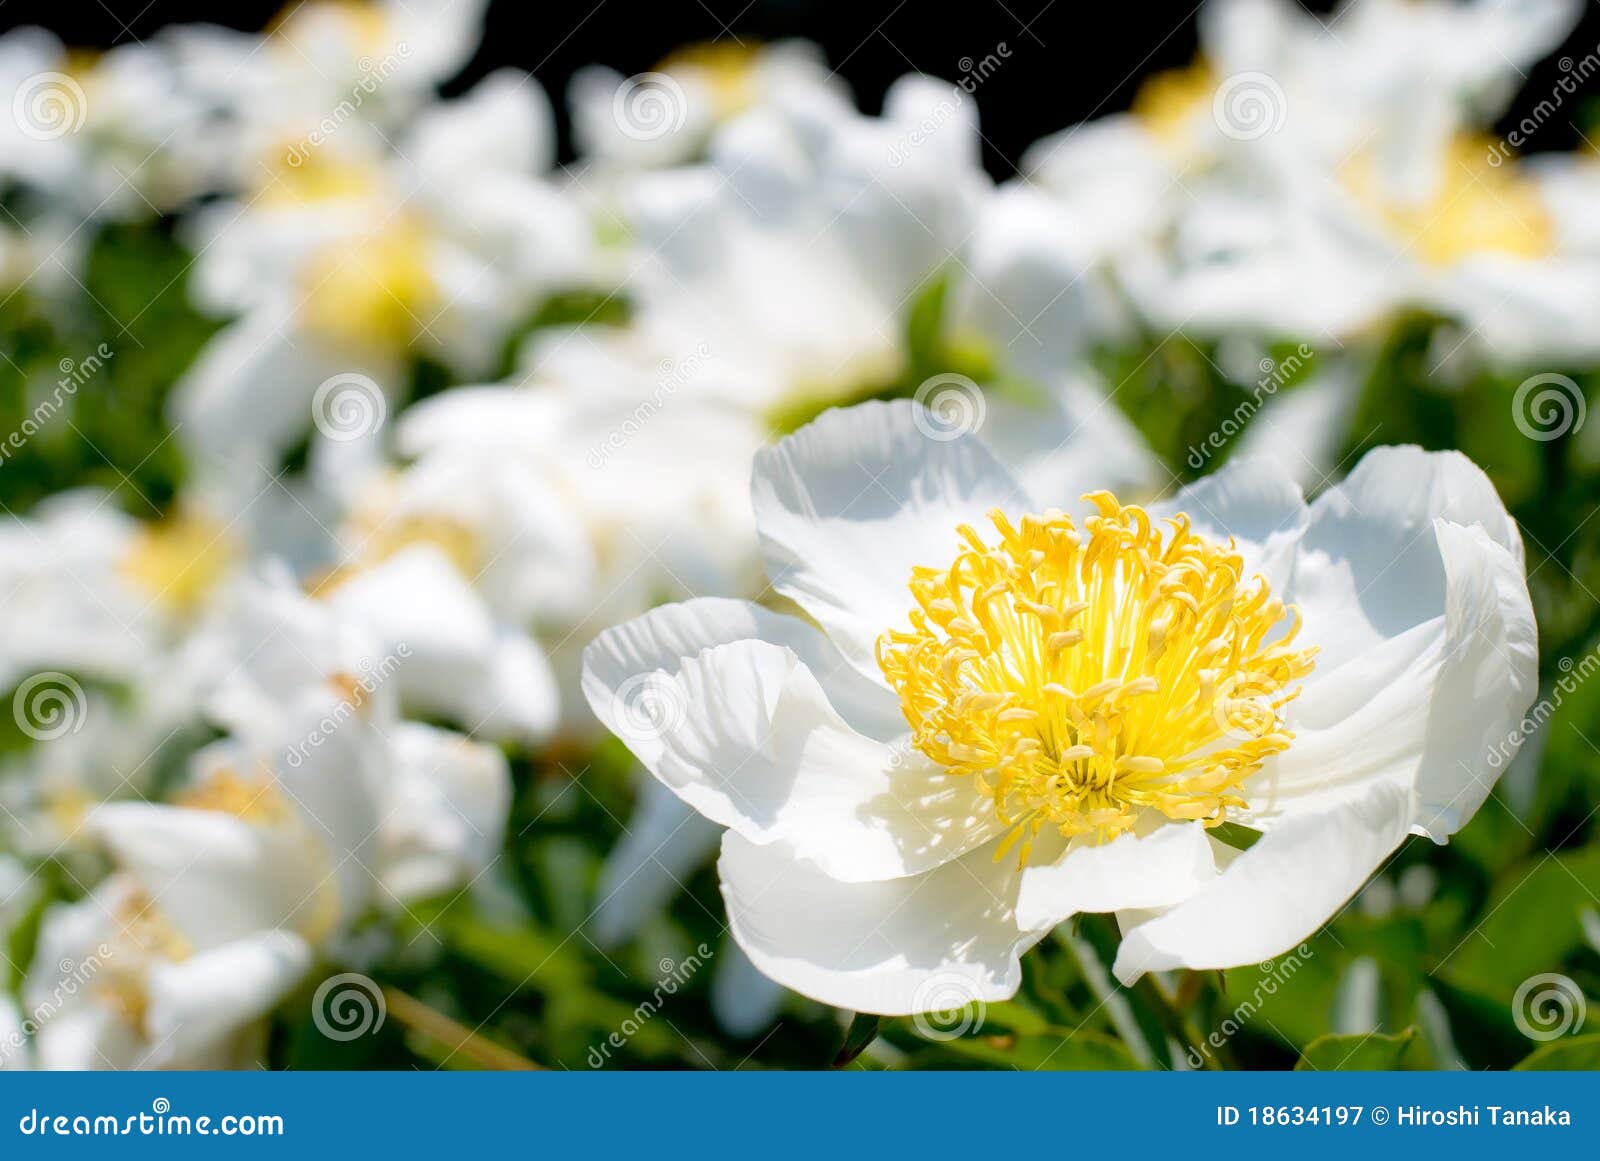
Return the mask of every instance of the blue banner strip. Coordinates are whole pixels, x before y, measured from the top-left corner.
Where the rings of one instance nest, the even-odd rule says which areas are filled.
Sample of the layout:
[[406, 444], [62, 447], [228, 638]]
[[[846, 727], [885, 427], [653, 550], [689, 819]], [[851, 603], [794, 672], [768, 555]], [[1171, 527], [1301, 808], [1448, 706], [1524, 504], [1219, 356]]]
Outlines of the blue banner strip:
[[931, 1156], [989, 1158], [998, 1150], [1113, 1149], [1117, 1156], [1144, 1157], [1169, 1148], [1187, 1157], [1218, 1155], [1241, 1148], [1294, 1150], [1273, 1155], [1350, 1157], [1352, 1147], [1390, 1156], [1445, 1146], [1456, 1156], [1494, 1156], [1538, 1142], [1592, 1150], [1600, 1140], [1600, 1078], [1590, 1073], [1304, 1073], [1264, 1074], [950, 1073], [842, 1073], [254, 1074], [0, 1074], [0, 1157], [85, 1154], [170, 1156], [233, 1153], [371, 1156], [387, 1148], [409, 1158], [489, 1145], [527, 1156], [619, 1155], [656, 1161], [785, 1155], [833, 1159], [882, 1145], [896, 1153], [926, 1146]]

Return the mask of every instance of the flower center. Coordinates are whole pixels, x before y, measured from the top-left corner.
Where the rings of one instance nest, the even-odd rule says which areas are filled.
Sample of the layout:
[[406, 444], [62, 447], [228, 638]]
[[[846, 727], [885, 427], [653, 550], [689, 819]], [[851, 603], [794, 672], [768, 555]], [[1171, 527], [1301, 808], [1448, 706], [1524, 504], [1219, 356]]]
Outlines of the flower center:
[[997, 510], [989, 514], [1000, 540], [991, 546], [969, 525], [958, 527], [964, 549], [948, 569], [916, 567], [909, 587], [916, 602], [909, 631], [889, 630], [876, 643], [880, 668], [898, 694], [916, 747], [955, 776], [971, 777], [1008, 830], [996, 858], [1020, 842], [1023, 863], [1042, 827], [1103, 842], [1133, 829], [1142, 814], [1220, 825], [1229, 809], [1246, 806], [1240, 787], [1268, 755], [1286, 750], [1292, 740], [1279, 715], [1313, 665], [1314, 649], [1294, 649], [1299, 614], [1272, 596], [1264, 577], [1245, 578], [1238, 552], [1194, 532], [1182, 513], [1156, 528], [1146, 513], [1102, 492], [1085, 497], [1099, 510], [1079, 527], [1059, 511], [1021, 518], [1019, 529]]
[[1437, 183], [1423, 196], [1403, 196], [1385, 185], [1372, 150], [1360, 152], [1342, 166], [1340, 176], [1357, 200], [1366, 207], [1400, 244], [1423, 261], [1442, 268], [1487, 252], [1532, 260], [1552, 254], [1555, 228], [1537, 185], [1513, 163], [1493, 163], [1494, 143], [1465, 133], [1452, 140], [1441, 162]]

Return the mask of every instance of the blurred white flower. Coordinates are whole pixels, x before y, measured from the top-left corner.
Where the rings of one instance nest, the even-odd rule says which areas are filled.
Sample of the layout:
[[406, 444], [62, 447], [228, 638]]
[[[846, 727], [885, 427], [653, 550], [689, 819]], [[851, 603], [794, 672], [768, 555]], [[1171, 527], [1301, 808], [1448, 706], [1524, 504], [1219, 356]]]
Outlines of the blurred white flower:
[[[211, 699], [211, 709], [230, 734], [196, 754], [187, 780], [168, 804], [125, 802], [97, 807], [86, 822], [119, 869], [79, 903], [58, 906], [47, 914], [22, 1000], [40, 1014], [32, 1048], [45, 1068], [211, 1067], [248, 1065], [258, 1050], [259, 1021], [298, 983], [318, 958], [330, 956], [362, 915], [470, 884], [499, 852], [511, 790], [505, 758], [492, 747], [397, 717], [398, 692], [389, 684], [407, 657], [392, 665], [381, 641], [357, 621], [334, 619], [308, 599], [263, 587], [252, 629], [275, 621], [275, 631], [239, 639], [250, 644]], [[91, 966], [91, 986], [63, 986]]]
[[610, 173], [676, 166], [696, 161], [716, 127], [753, 110], [778, 102], [791, 92], [848, 100], [843, 84], [831, 75], [817, 47], [804, 41], [784, 41], [766, 45], [724, 41], [690, 46], [673, 54], [650, 71], [630, 78], [602, 65], [587, 66], [574, 73], [567, 94], [576, 142], [585, 160], [599, 171], [591, 176], [603, 182]]
[[273, 479], [286, 452], [310, 434], [313, 474], [337, 494], [381, 461], [386, 415], [404, 401], [414, 358], [424, 354], [468, 379], [493, 370], [512, 336], [553, 290], [593, 285], [596, 276], [590, 230], [578, 207], [544, 179], [554, 157], [554, 132], [545, 96], [533, 80], [502, 71], [484, 79], [466, 95], [421, 110], [396, 147], [359, 121], [298, 152], [281, 153], [257, 168], [257, 188], [208, 208], [196, 218], [194, 290], [204, 310], [238, 316], [215, 336], [176, 387], [172, 403], [174, 424], [200, 471], [200, 486], [245, 506]]

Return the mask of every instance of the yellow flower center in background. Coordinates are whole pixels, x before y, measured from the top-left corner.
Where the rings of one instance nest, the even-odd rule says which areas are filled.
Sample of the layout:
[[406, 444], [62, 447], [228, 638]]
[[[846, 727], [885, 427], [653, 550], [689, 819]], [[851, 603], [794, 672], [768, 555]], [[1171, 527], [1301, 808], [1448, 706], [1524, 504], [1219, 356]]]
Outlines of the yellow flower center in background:
[[429, 237], [418, 224], [399, 217], [376, 230], [347, 238], [322, 250], [304, 274], [304, 316], [308, 329], [340, 346], [348, 344], [385, 351], [406, 347], [429, 323], [439, 295], [428, 264]]
[[1441, 162], [1441, 173], [1434, 189], [1426, 199], [1401, 200], [1384, 187], [1371, 152], [1360, 153], [1344, 166], [1341, 177], [1354, 196], [1380, 219], [1384, 226], [1422, 261], [1438, 266], [1446, 266], [1480, 253], [1500, 253], [1522, 258], [1541, 258], [1553, 252], [1554, 226], [1536, 185], [1509, 163], [1494, 167], [1489, 161], [1494, 144], [1478, 135], [1461, 134], [1452, 141]]
[[1142, 813], [1219, 825], [1229, 809], [1246, 806], [1239, 788], [1269, 755], [1286, 750], [1291, 740], [1279, 714], [1312, 668], [1315, 649], [1293, 648], [1300, 621], [1259, 576], [1245, 580], [1238, 552], [1193, 532], [1185, 515], [1172, 517], [1164, 534], [1143, 511], [1102, 492], [1085, 497], [1099, 510], [1080, 529], [1063, 513], [1023, 516], [1017, 528], [998, 510], [989, 513], [1000, 538], [992, 546], [970, 525], [957, 529], [965, 547], [950, 567], [913, 570], [911, 631], [891, 630], [877, 640], [878, 662], [900, 699], [916, 747], [955, 776], [971, 777], [1009, 829], [996, 858], [1021, 841], [1024, 863], [1037, 833], [1047, 825], [1063, 836], [1108, 840], [1133, 829]]
[[1153, 134], [1170, 147], [1181, 145], [1191, 136], [1196, 117], [1202, 110], [1209, 112], [1219, 79], [1204, 58], [1197, 58], [1191, 65], [1155, 73], [1143, 82], [1134, 97], [1130, 111]]
[[134, 891], [120, 901], [112, 918], [115, 930], [109, 941], [111, 953], [92, 980], [91, 992], [139, 1035], [145, 1035], [150, 1000], [146, 984], [146, 971], [156, 963], [181, 963], [195, 953], [191, 944], [143, 892]]
[[726, 40], [693, 44], [677, 50], [661, 61], [656, 71], [695, 78], [709, 90], [718, 120], [727, 120], [746, 110], [754, 103], [757, 93], [755, 82], [755, 65], [761, 49], [750, 44]]
[[174, 805], [195, 809], [217, 811], [250, 823], [262, 825], [278, 825], [291, 821], [295, 816], [269, 772], [253, 778], [228, 768], [218, 768], [202, 781], [174, 795]]
[[226, 529], [208, 517], [194, 513], [181, 513], [142, 527], [120, 563], [122, 574], [150, 596], [178, 612], [193, 612], [230, 569], [235, 559], [235, 547]]

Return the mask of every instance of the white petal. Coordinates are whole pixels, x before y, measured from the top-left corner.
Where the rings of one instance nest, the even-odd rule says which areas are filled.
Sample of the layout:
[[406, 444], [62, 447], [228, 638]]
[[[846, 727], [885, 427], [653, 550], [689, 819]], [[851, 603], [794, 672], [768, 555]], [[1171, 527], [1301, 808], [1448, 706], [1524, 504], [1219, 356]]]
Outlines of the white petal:
[[838, 878], [853, 881], [911, 876], [945, 861], [996, 835], [1000, 824], [968, 780], [952, 778], [908, 746], [875, 741], [851, 729], [831, 705], [816, 678], [791, 649], [770, 642], [746, 640], [715, 646], [679, 662], [675, 671], [657, 670], [628, 677], [613, 689], [591, 688], [591, 705], [655, 775], [701, 813], [759, 843], [786, 842]]
[[[883, 741], [896, 738], [908, 728], [895, 696], [877, 682], [866, 680], [847, 664], [828, 638], [800, 619], [775, 613], [750, 602], [717, 598], [699, 598], [660, 607], [601, 633], [584, 653], [584, 690], [596, 714], [616, 733], [615, 692], [627, 679], [656, 670], [675, 672], [682, 661], [714, 646], [745, 640], [762, 640], [789, 648], [808, 667], [839, 714], [856, 730]], [[657, 750], [648, 737], [640, 737], [635, 751], [648, 762]]]
[[1411, 812], [1409, 788], [1401, 778], [1373, 780], [1355, 795], [1327, 809], [1291, 815], [1232, 862], [1217, 879], [1177, 906], [1126, 931], [1113, 968], [1118, 979], [1128, 985], [1145, 972], [1183, 967], [1205, 969], [1245, 965], [1275, 957], [1309, 937], [1348, 900], [1406, 836]]
[[1415, 779], [1416, 813], [1412, 822], [1415, 830], [1442, 842], [1477, 811], [1518, 746], [1515, 730], [1537, 693], [1538, 651], [1537, 629], [1521, 562], [1480, 527], [1465, 527], [1438, 521], [1436, 531], [1449, 585], [1445, 619], [1447, 627], [1440, 670], [1432, 701], [1423, 758]]
[[1524, 556], [1519, 534], [1488, 478], [1459, 452], [1425, 452], [1415, 447], [1377, 448], [1366, 456], [1346, 480], [1316, 499], [1299, 546], [1292, 586], [1280, 595], [1299, 606], [1306, 619], [1301, 643], [1321, 646], [1317, 669], [1324, 674], [1405, 630], [1439, 615], [1444, 610], [1446, 589], [1444, 566], [1432, 529], [1436, 518], [1463, 525], [1478, 524], [1520, 564]]
[[266, 1015], [309, 970], [313, 955], [304, 940], [286, 931], [269, 931], [227, 944], [177, 963], [161, 963], [152, 968], [147, 981], [150, 1000], [147, 1031], [153, 1046], [146, 1067], [195, 1067], [245, 1024]]
[[87, 823], [158, 908], [194, 946], [204, 949], [277, 927], [318, 927], [325, 899], [321, 888], [332, 870], [315, 845], [299, 835], [273, 834], [221, 812], [140, 803], [115, 803], [94, 809]]
[[731, 831], [725, 836], [719, 870], [732, 933], [755, 965], [766, 975], [805, 996], [849, 1010], [894, 1015], [960, 1008], [970, 1003], [1008, 999], [1020, 984], [1019, 956], [1042, 936], [1018, 929], [1013, 911], [1020, 879], [1011, 860], [994, 861], [992, 847], [983, 847], [923, 875], [872, 884], [840, 883], [779, 845], [759, 847]]
[[1022, 871], [1022, 884], [1017, 905], [1017, 922], [1027, 930], [1047, 930], [1077, 913], [1167, 907], [1188, 897], [1217, 874], [1205, 828], [1199, 823], [1162, 824], [1146, 835], [1127, 834], [1106, 844], [1075, 846], [1054, 863], [1028, 866]]
[[401, 659], [392, 667], [402, 700], [429, 713], [448, 717], [469, 731], [496, 738], [532, 743], [541, 740], [556, 723], [558, 695], [555, 679], [541, 650], [526, 634], [496, 625], [483, 599], [440, 551], [428, 545], [410, 547], [338, 586], [328, 603], [354, 622], [368, 625], [384, 644], [388, 656]]
[[493, 861], [501, 848], [511, 796], [511, 781], [506, 759], [497, 747], [474, 742], [458, 734], [419, 723], [406, 722], [393, 729], [395, 768], [385, 772], [379, 841], [382, 858], [381, 878], [387, 890], [379, 901], [384, 904], [417, 900], [465, 885]]
[[902, 400], [829, 411], [800, 431], [758, 454], [753, 471], [753, 500], [769, 576], [777, 590], [793, 598], [824, 627], [847, 659], [866, 675], [879, 678], [873, 643], [887, 628], [904, 626], [913, 603], [908, 588], [913, 566], [947, 566], [958, 552], [957, 524], [984, 524], [986, 511], [997, 506], [1015, 512], [1031, 506], [1017, 481], [974, 437], [935, 440], [918, 428], [918, 404]]
[[1233, 537], [1245, 559], [1247, 570], [1263, 572], [1278, 592], [1284, 583], [1282, 559], [1306, 527], [1308, 512], [1300, 487], [1278, 463], [1262, 459], [1235, 459], [1207, 477], [1182, 488], [1174, 498], [1151, 506], [1151, 515], [1161, 520], [1181, 511], [1189, 516], [1195, 530], [1223, 542]]
[[987, 446], [1015, 472], [1029, 494], [1046, 507], [1057, 507], [1074, 514], [1088, 509], [1081, 501], [1083, 494], [1104, 489], [1130, 501], [1155, 493], [1169, 474], [1138, 432], [1098, 382], [1073, 378], [1055, 379], [1040, 389], [1038, 398], [990, 394], [981, 436]]

